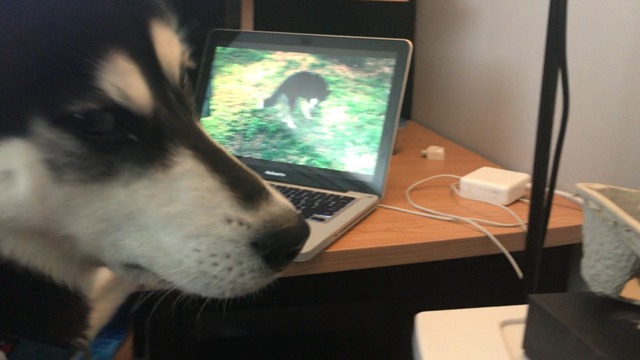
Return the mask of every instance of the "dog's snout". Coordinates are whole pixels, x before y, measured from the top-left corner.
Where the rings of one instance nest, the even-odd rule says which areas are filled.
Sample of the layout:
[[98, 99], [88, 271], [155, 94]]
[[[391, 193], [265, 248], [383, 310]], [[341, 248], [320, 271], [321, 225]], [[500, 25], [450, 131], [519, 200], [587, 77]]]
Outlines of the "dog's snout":
[[291, 263], [300, 252], [309, 235], [310, 230], [308, 225], [301, 216], [294, 225], [267, 233], [255, 240], [251, 244], [254, 249], [268, 266], [277, 271], [281, 271], [290, 263]]

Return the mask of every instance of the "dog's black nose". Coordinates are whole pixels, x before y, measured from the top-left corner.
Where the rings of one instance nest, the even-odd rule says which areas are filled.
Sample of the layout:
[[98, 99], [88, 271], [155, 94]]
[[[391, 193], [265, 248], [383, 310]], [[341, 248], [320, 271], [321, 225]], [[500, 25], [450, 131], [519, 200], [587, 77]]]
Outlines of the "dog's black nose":
[[310, 230], [308, 225], [301, 216], [294, 226], [287, 227], [270, 232], [253, 241], [252, 246], [267, 265], [277, 271], [281, 271], [290, 263], [291, 263], [300, 252], [309, 235]]

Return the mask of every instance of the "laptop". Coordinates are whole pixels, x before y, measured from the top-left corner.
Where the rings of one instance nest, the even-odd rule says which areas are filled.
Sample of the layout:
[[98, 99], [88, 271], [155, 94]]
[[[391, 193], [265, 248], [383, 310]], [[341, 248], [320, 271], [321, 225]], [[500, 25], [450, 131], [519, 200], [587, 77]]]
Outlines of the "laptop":
[[408, 40], [229, 30], [214, 30], [208, 35], [196, 87], [196, 103], [201, 112], [201, 124], [210, 136], [287, 197], [305, 217], [311, 228], [310, 237], [295, 261], [305, 261], [311, 259], [375, 209], [384, 192], [408, 70], [412, 47]]

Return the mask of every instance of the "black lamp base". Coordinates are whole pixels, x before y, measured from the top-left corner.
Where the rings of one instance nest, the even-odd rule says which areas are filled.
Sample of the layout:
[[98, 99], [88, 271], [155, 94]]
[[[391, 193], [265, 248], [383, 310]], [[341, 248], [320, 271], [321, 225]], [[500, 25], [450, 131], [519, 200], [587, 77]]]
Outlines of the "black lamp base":
[[529, 307], [523, 347], [528, 358], [532, 360], [553, 360], [578, 359], [585, 360], [596, 359], [635, 360], [640, 359], [640, 306], [598, 296], [590, 292], [545, 294], [530, 295]]

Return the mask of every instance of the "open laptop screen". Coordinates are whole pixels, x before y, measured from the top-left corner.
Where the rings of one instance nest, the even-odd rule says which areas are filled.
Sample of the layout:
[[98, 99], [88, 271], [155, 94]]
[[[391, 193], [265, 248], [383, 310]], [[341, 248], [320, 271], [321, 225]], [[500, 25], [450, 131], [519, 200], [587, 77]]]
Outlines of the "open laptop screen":
[[351, 190], [381, 194], [390, 157], [404, 83], [410, 45], [404, 41], [395, 40], [219, 30], [214, 30], [209, 38], [197, 89], [198, 104], [201, 108], [201, 123], [210, 136], [266, 179], [337, 190]]

